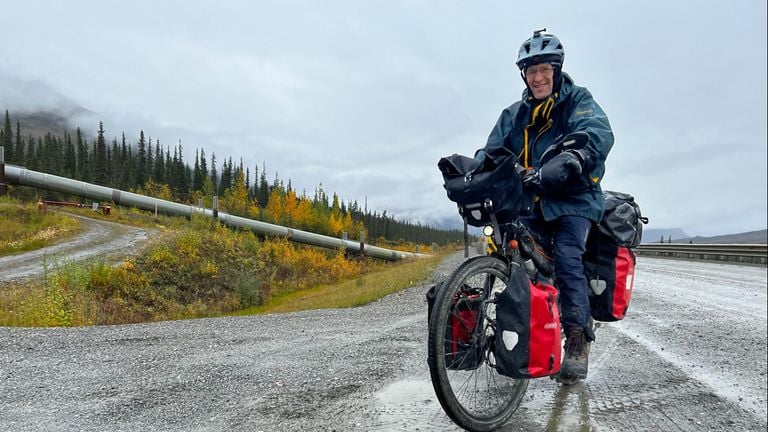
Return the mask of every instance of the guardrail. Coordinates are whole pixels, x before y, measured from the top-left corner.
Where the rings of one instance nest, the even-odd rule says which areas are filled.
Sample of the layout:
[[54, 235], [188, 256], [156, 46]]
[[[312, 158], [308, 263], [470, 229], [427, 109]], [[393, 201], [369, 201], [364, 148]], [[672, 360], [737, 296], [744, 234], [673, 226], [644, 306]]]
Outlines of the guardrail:
[[768, 244], [688, 244], [666, 243], [655, 243], [651, 244], [640, 244], [634, 251], [640, 256], [645, 256], [680, 259], [706, 260], [753, 264], [768, 264]]

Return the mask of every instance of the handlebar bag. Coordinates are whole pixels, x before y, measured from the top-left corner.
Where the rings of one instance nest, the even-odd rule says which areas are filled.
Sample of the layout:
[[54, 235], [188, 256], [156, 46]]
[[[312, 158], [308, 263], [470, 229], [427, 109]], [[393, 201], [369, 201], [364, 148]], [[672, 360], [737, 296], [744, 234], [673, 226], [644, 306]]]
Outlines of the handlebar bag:
[[496, 306], [496, 330], [494, 342], [495, 365], [498, 373], [514, 378], [534, 378], [554, 375], [561, 370], [562, 344], [559, 309], [557, 303], [558, 292], [554, 286], [540, 282], [533, 283], [522, 269], [513, 269], [507, 287], [498, 296]]
[[516, 156], [509, 154], [504, 154], [493, 156], [487, 155], [481, 161], [465, 156], [454, 154], [439, 159], [438, 166], [443, 176], [444, 184], [448, 198], [457, 204], [460, 214], [466, 218], [468, 224], [474, 226], [483, 226], [491, 223], [491, 213], [495, 213], [498, 221], [502, 223], [514, 220], [519, 215], [523, 202], [522, 181], [515, 168], [518, 162]]

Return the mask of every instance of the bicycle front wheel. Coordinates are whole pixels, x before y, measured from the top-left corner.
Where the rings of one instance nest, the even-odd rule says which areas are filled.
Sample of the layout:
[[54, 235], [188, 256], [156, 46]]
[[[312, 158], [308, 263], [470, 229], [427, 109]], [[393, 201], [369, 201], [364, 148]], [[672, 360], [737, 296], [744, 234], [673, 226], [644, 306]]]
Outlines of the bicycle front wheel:
[[[495, 308], [494, 297], [504, 289], [508, 280], [507, 264], [497, 257], [482, 256], [465, 261], [442, 285], [436, 296], [429, 323], [428, 348], [428, 363], [433, 386], [439, 401], [445, 412], [458, 425], [470, 431], [489, 431], [497, 429], [509, 420], [519, 406], [528, 384], [527, 379], [514, 379], [498, 374], [494, 366], [493, 345], [495, 330]], [[457, 343], [457, 335], [465, 330], [471, 335], [464, 337], [464, 343]], [[477, 313], [468, 313], [474, 309]], [[465, 324], [475, 319], [474, 323]]]

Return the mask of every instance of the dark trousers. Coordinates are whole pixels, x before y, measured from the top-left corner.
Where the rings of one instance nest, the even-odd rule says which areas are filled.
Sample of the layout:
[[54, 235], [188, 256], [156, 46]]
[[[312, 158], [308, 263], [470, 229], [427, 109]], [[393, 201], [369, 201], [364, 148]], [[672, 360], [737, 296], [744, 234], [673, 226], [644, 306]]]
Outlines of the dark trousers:
[[590, 219], [578, 216], [563, 216], [553, 221], [547, 222], [539, 215], [534, 215], [521, 219], [528, 227], [543, 249], [554, 256], [556, 279], [556, 285], [560, 293], [560, 304], [561, 322], [567, 335], [570, 328], [579, 327], [584, 329], [590, 340], [595, 339], [592, 330], [588, 323], [590, 316], [589, 295], [587, 279], [584, 272], [582, 257], [585, 251], [587, 238], [592, 224]]

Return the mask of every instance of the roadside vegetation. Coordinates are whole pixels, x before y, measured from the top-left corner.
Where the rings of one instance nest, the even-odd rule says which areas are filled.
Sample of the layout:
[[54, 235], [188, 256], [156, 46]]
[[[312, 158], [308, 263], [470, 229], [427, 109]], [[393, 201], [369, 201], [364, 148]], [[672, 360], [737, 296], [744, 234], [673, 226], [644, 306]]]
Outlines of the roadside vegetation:
[[[152, 228], [159, 233], [142, 252], [116, 266], [111, 262], [48, 262], [43, 279], [0, 287], [0, 325], [27, 326], [70, 326], [129, 323], [322, 307], [344, 307], [364, 304], [416, 282], [430, 264], [428, 259], [405, 263], [387, 263], [375, 260], [344, 257], [344, 253], [292, 243], [284, 239], [256, 237], [252, 232], [233, 231], [205, 218], [189, 220], [155, 215], [135, 209], [113, 208], [109, 217], [87, 209], [67, 208], [69, 212]], [[462, 230], [449, 230], [398, 219], [384, 211], [379, 213], [354, 200], [344, 200], [335, 193], [327, 193], [321, 183], [309, 192], [294, 188], [290, 179], [267, 173], [266, 164], [252, 166], [196, 148], [192, 165], [186, 163], [181, 142], [176, 146], [163, 145], [141, 130], [134, 134], [109, 137], [101, 121], [93, 139], [79, 128], [59, 135], [51, 133], [33, 137], [7, 110], [0, 126], [0, 144], [4, 149], [5, 162], [36, 171], [212, 210], [214, 201], [221, 212], [338, 238], [365, 239], [365, 244], [410, 252], [435, 253], [439, 247], [450, 250], [464, 238]], [[31, 203], [0, 201], [0, 256], [31, 250], [61, 241], [82, 229], [78, 220], [58, 212], [38, 212], [37, 202], [66, 201], [90, 206], [85, 198], [26, 186], [9, 185], [8, 195]]]
[[[306, 309], [359, 306], [420, 282], [427, 276], [436, 257], [395, 263], [371, 259], [346, 258], [343, 252], [300, 245], [281, 238], [259, 238], [249, 231], [231, 230], [208, 218], [196, 217], [189, 221], [182, 218], [158, 217], [131, 210], [115, 210], [108, 219], [156, 228], [159, 233], [140, 254], [117, 265], [96, 260], [84, 262], [49, 262], [43, 278], [0, 287], [0, 326], [71, 326], [117, 324], [244, 314], [284, 312]], [[46, 213], [66, 226], [70, 217], [57, 212]]]
[[8, 198], [0, 198], [0, 250], [0, 256], [8, 255], [37, 249], [51, 245], [70, 237], [76, 234], [82, 230], [82, 224], [76, 219], [57, 213], [43, 213], [39, 211], [36, 205], [32, 203], [24, 204]]

